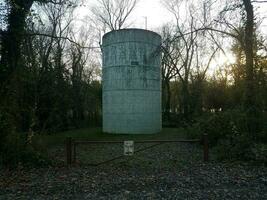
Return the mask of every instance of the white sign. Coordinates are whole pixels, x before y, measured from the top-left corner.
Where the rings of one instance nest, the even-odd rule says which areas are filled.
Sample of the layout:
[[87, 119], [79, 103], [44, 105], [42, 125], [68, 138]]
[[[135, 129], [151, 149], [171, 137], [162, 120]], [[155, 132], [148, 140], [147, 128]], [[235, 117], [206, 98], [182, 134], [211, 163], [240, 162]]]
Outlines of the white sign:
[[129, 156], [133, 155], [134, 151], [134, 141], [124, 141], [124, 154], [125, 156]]

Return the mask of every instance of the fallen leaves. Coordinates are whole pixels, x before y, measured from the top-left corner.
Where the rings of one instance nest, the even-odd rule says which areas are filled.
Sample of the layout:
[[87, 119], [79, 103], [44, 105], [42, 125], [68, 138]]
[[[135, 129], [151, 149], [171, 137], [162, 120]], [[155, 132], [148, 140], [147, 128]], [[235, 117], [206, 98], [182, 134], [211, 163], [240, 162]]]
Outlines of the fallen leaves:
[[[41, 169], [21, 169], [18, 171], [5, 172], [4, 170], [0, 171], [0, 199], [64, 199], [170, 199], [267, 199], [267, 167], [256, 167], [244, 165], [232, 165], [212, 162], [208, 163], [202, 163], [199, 158], [188, 155], [184, 155], [189, 146], [185, 145], [178, 148], [185, 148], [183, 152], [184, 157], [177, 154], [169, 156], [171, 151], [166, 150], [164, 155], [162, 149], [159, 151], [153, 151], [153, 154], [146, 152], [136, 159], [131, 159], [112, 163], [97, 167], [92, 167], [83, 165], [69, 169], [64, 167], [53, 167]], [[169, 158], [176, 158], [177, 162], [173, 163]], [[145, 159], [148, 153], [148, 158], [149, 162]]]

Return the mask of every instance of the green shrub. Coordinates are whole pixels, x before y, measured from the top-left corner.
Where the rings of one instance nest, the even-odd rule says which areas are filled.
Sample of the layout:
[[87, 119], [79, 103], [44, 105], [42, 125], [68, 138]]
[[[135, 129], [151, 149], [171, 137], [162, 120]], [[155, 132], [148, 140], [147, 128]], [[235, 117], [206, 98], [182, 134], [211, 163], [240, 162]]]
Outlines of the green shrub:
[[15, 167], [19, 165], [20, 164], [27, 166], [46, 166], [50, 164], [52, 164], [51, 163], [48, 158], [44, 152], [40, 151], [40, 145], [38, 148], [34, 148], [31, 144], [26, 144], [26, 134], [24, 133], [20, 133], [20, 134], [14, 131], [11, 132], [9, 132], [9, 134], [5, 136], [3, 141], [2, 142], [1, 150], [0, 155], [0, 165], [5, 166], [11, 167]]
[[209, 138], [211, 145], [215, 145], [217, 144], [219, 140], [223, 140], [228, 138], [230, 136], [237, 135], [241, 133], [247, 132], [246, 127], [246, 118], [244, 113], [240, 112], [240, 110], [231, 110], [227, 111], [215, 113], [207, 120], [201, 122], [200, 125], [202, 132], [209, 134]]
[[193, 124], [192, 125], [187, 127], [186, 130], [186, 132], [187, 138], [192, 139], [198, 139], [202, 137], [202, 135], [203, 131], [201, 129], [200, 124], [201, 123], [197, 122]]
[[7, 136], [15, 131], [15, 127], [11, 125], [13, 124], [7, 119], [10, 119], [10, 116], [6, 113], [8, 112], [4, 112], [4, 110], [0, 109], [0, 153], [5, 150], [4, 149], [6, 138]]
[[[193, 138], [199, 138], [203, 133], [207, 133], [209, 137], [210, 146], [214, 148], [217, 153], [218, 159], [223, 160], [227, 159], [230, 160], [239, 160], [254, 161], [264, 163], [266, 163], [266, 158], [267, 154], [266, 150], [267, 142], [267, 125], [266, 121], [267, 121], [266, 113], [257, 114], [255, 117], [248, 119], [246, 113], [239, 109], [234, 109], [221, 112], [213, 113], [207, 118], [202, 118], [198, 119], [196, 123], [191, 126], [187, 128], [187, 133], [188, 137]], [[254, 132], [249, 131], [248, 122], [249, 119], [255, 126]]]
[[217, 158], [220, 160], [245, 160], [247, 161], [252, 159], [253, 157], [251, 150], [252, 144], [250, 139], [248, 135], [246, 134], [241, 134], [237, 132], [231, 135], [227, 135], [224, 139], [220, 139], [217, 144], [215, 148], [215, 149], [217, 153]]
[[256, 144], [255, 143], [252, 147], [252, 149], [253, 159], [257, 162], [267, 164], [267, 144], [265, 143], [266, 144], [260, 143]]

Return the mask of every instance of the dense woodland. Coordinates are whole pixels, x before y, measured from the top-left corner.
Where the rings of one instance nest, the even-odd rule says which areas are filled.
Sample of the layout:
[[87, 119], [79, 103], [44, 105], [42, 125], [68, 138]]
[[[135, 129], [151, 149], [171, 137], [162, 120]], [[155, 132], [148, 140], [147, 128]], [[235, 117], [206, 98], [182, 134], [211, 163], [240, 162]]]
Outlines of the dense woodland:
[[[37, 159], [38, 148], [32, 146], [32, 138], [38, 134], [56, 134], [61, 131], [89, 126], [101, 126], [101, 36], [108, 31], [131, 27], [129, 17], [138, 3], [138, 0], [97, 0], [93, 6], [88, 9], [88, 15], [83, 19], [77, 20], [77, 13], [84, 5], [82, 0], [1, 0], [0, 5], [0, 45], [1, 49], [0, 76], [0, 145], [1, 160], [2, 164], [23, 162], [27, 155]], [[186, 129], [189, 137], [199, 138], [203, 132], [208, 133], [211, 140], [211, 145], [218, 149], [219, 154], [221, 159], [232, 159], [253, 160], [267, 163], [267, 35], [262, 30], [261, 24], [265, 19], [258, 15], [255, 6], [267, 6], [266, 1], [236, 0], [232, 1], [202, 0], [196, 1], [166, 0], [161, 2], [173, 16], [175, 20], [155, 29], [162, 37], [162, 106], [163, 126], [168, 127], [182, 127]], [[230, 54], [235, 58], [235, 62], [217, 62], [226, 55]]]

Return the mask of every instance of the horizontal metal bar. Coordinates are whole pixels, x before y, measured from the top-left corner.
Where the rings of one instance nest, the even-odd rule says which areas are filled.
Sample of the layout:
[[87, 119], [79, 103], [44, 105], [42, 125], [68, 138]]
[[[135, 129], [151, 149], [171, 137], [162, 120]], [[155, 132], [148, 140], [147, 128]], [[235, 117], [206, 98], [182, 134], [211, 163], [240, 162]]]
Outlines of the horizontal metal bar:
[[[121, 156], [118, 156], [108, 160], [94, 164], [91, 163], [87, 165], [91, 166], [98, 166], [112, 161], [123, 158], [124, 157], [126, 156], [123, 155], [119, 155]], [[138, 148], [135, 152], [134, 150], [134, 154], [139, 153], [137, 152], [141, 152], [154, 147], [159, 145], [163, 143], [157, 143], [155, 144], [154, 144], [150, 146], [139, 149]], [[134, 156], [133, 154], [132, 157]]]
[[116, 157], [115, 157], [109, 160], [108, 160], [94, 164], [90, 163], [87, 165], [92, 166], [98, 166], [112, 161], [123, 158], [124, 156], [125, 155], [121, 155]]
[[[133, 142], [136, 143], [180, 143], [178, 142], [187, 143], [196, 143], [201, 141], [197, 139], [193, 139], [195, 140], [138, 140]], [[98, 144], [100, 143], [105, 144], [112, 143], [110, 144], [114, 143], [112, 144], [121, 143], [125, 143], [123, 142], [127, 140], [110, 141], [106, 141], [102, 140], [104, 141], [98, 140], [94, 141], [90, 140], [84, 141], [86, 140], [74, 140], [73, 142], [76, 144]]]

